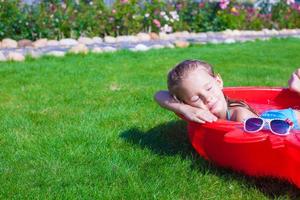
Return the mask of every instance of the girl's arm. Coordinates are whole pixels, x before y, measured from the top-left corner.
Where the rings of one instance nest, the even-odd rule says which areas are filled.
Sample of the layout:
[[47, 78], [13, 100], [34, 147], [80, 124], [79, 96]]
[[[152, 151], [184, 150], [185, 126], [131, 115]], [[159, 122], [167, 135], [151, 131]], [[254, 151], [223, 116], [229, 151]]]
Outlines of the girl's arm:
[[209, 111], [194, 107], [187, 104], [181, 103], [176, 100], [172, 97], [168, 91], [158, 91], [154, 96], [155, 101], [162, 107], [169, 110], [179, 114], [182, 114], [187, 120], [194, 121], [199, 123], [212, 122], [217, 120], [217, 117], [215, 116], [210, 112]]
[[243, 122], [247, 119], [253, 117], [258, 117], [257, 115], [246, 108], [242, 107], [237, 107], [233, 109], [232, 116], [231, 115], [230, 120], [234, 121]]
[[291, 90], [296, 92], [300, 94], [300, 68], [299, 68], [294, 72], [293, 72], [288, 82], [289, 88]]
[[[299, 68], [294, 72], [293, 72], [288, 82], [289, 88], [291, 90], [298, 93], [299, 95], [300, 93], [300, 68]], [[300, 111], [298, 110], [294, 110], [295, 112], [298, 123], [299, 125], [300, 123]]]

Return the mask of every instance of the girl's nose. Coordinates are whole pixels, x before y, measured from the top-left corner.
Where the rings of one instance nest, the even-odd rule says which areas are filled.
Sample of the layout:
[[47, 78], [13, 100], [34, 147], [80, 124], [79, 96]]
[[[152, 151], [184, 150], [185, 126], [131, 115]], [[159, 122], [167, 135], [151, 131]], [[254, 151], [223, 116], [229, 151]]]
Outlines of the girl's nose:
[[207, 104], [213, 100], [213, 96], [207, 93], [203, 95], [204, 100], [205, 104]]

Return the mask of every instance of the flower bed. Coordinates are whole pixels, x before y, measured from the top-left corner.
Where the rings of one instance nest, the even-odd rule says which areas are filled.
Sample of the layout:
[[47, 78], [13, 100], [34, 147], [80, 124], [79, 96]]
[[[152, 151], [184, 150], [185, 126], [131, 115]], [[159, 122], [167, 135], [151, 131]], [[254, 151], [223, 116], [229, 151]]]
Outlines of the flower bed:
[[20, 3], [20, 0], [11, 0], [9, 1], [0, 1], [0, 39], [9, 37], [19, 40], [24, 38], [34, 40], [41, 38], [55, 39], [68, 38], [77, 38], [81, 36], [86, 36], [91, 37], [98, 36], [103, 37], [108, 35], [113, 36], [138, 34], [140, 32], [164, 32], [169, 33], [179, 31], [199, 32], [216, 31], [221, 31], [227, 29], [252, 30], [259, 30], [265, 28], [271, 29], [300, 28], [300, 6], [292, 0], [282, 1], [274, 5], [271, 10], [260, 8], [255, 9], [251, 4], [242, 4], [234, 1], [222, 0], [219, 2], [203, 2], [199, 3], [188, 0], [167, 1], [163, 2], [159, 0], [146, 1], [138, 0], [118, 0], [110, 7], [106, 7], [102, 0], [88, 0], [82, 1], [74, 0], [64, 1], [68, 3], [62, 3], [58, 0], [50, 1], [46, 0], [39, 4], [32, 6]]

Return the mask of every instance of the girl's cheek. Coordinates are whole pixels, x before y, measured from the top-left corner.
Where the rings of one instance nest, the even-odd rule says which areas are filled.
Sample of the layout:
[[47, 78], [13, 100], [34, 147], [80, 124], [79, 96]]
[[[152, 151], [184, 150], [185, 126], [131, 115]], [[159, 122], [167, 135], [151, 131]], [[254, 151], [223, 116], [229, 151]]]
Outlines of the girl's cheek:
[[199, 99], [198, 103], [197, 101], [194, 106], [202, 109], [207, 109], [203, 102], [202, 103]]
[[199, 107], [198, 103], [194, 102], [191, 102], [193, 103], [190, 103], [190, 105], [195, 107]]
[[196, 101], [197, 102], [190, 101], [192, 102], [187, 102], [188, 104], [194, 107], [198, 107], [198, 102]]

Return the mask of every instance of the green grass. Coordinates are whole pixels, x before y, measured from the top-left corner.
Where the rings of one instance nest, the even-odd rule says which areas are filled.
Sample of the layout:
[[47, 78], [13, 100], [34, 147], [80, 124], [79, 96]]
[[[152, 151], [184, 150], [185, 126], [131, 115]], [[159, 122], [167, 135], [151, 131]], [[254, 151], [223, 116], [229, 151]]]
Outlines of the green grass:
[[209, 45], [195, 46], [185, 49], [164, 49], [138, 53], [123, 51], [111, 54], [68, 55], [64, 58], [45, 57], [37, 60], [30, 59], [23, 63], [0, 63], [0, 132], [0, 199], [165, 199], [294, 199], [300, 196], [300, 191], [289, 183], [267, 178], [259, 179], [245, 176], [227, 169], [219, 168], [200, 157], [189, 144], [186, 132], [186, 124], [171, 113], [160, 108], [153, 100], [153, 95], [157, 90], [166, 89], [166, 74], [169, 69], [181, 60], [189, 58], [205, 60], [214, 65], [217, 72], [221, 73], [226, 86], [246, 86], [253, 85], [276, 86], [286, 86], [290, 74], [300, 64], [300, 40], [293, 39], [262, 41], [225, 45]]

